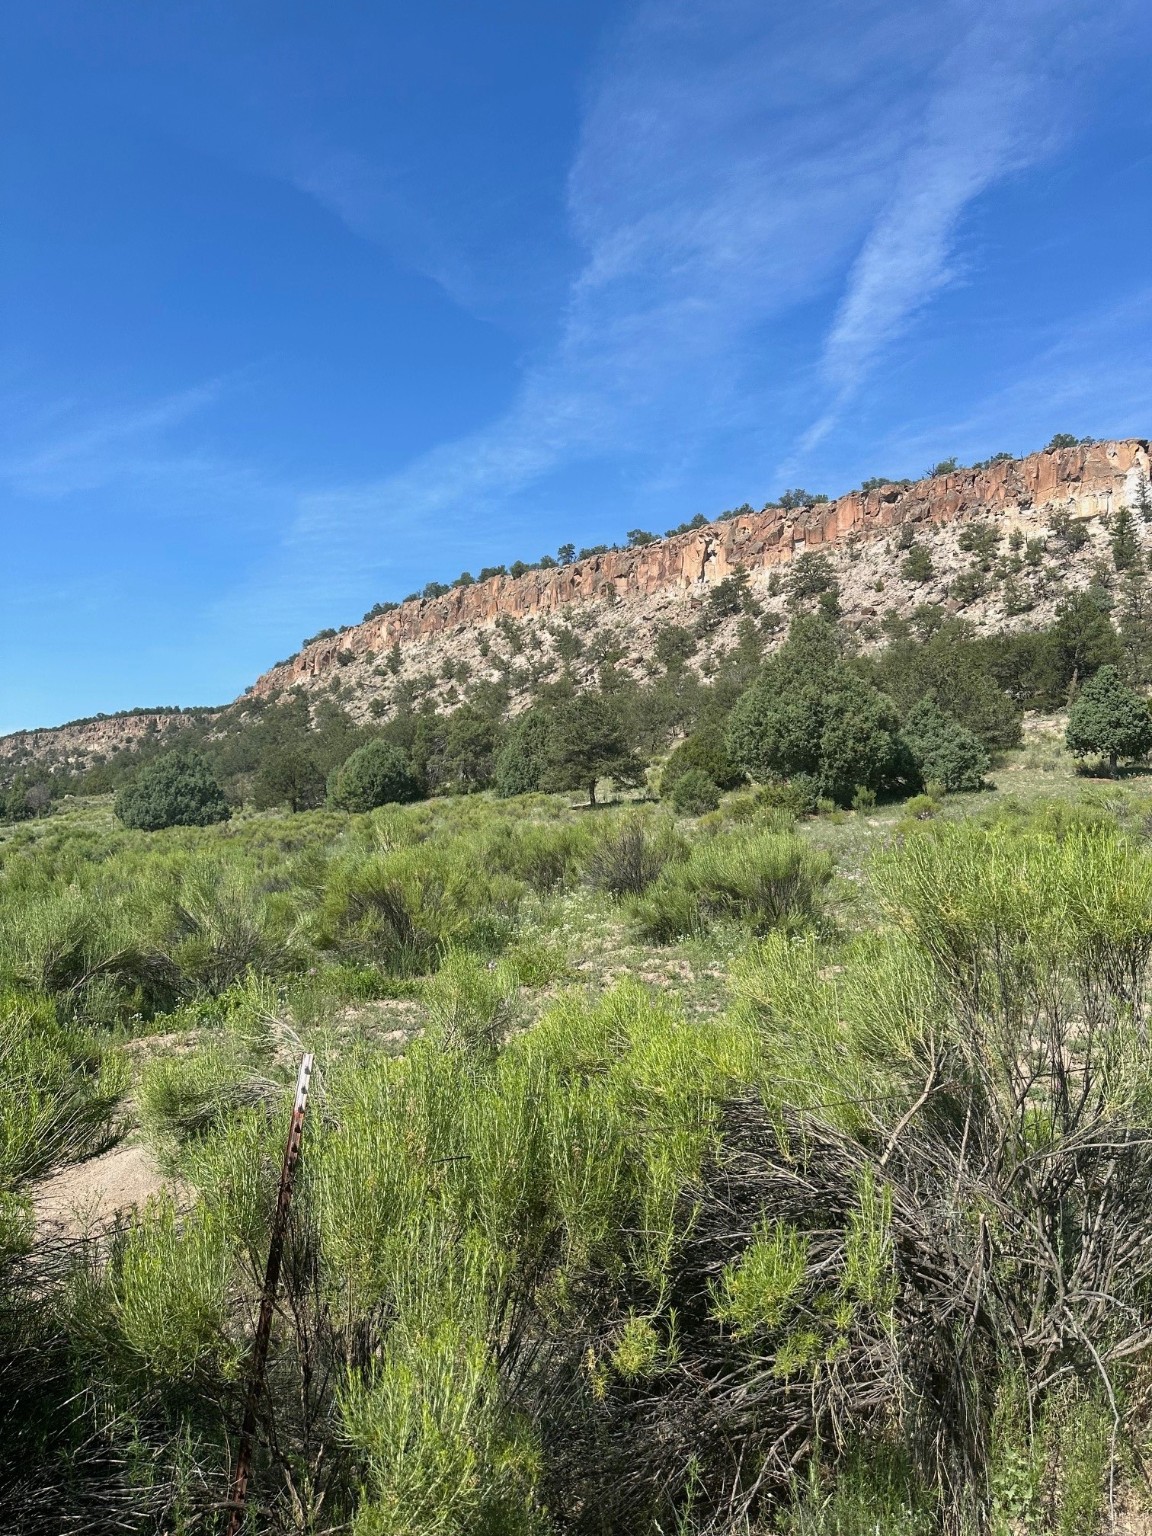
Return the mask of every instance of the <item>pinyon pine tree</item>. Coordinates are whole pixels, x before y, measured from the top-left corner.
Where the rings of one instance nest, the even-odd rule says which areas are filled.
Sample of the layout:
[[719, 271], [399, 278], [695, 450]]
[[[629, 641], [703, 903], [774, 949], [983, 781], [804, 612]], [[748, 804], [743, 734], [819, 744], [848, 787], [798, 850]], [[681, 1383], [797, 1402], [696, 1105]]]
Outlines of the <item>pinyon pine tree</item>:
[[171, 826], [203, 826], [229, 819], [231, 812], [223, 793], [206, 761], [195, 752], [174, 751], [161, 756], [141, 769], [134, 782], [121, 791], [115, 802], [115, 813], [126, 827], [143, 830], [156, 830]]
[[629, 746], [620, 718], [612, 702], [599, 693], [585, 692], [575, 696], [555, 711], [546, 764], [541, 779], [541, 787], [547, 790], [587, 790], [590, 805], [595, 806], [596, 783], [600, 778], [609, 777], [622, 787], [643, 784], [644, 765]]
[[1084, 685], [1069, 713], [1066, 741], [1071, 752], [1082, 758], [1094, 754], [1107, 759], [1110, 772], [1115, 774], [1120, 758], [1129, 760], [1143, 756], [1152, 746], [1152, 721], [1147, 702], [1124, 685], [1116, 668], [1105, 664]]

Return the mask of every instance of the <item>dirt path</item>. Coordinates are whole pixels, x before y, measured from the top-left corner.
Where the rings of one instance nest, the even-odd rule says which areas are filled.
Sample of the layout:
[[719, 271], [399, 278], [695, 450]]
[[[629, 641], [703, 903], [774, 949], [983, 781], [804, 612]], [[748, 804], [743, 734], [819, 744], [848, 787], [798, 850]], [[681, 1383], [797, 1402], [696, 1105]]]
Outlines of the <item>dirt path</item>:
[[142, 1207], [151, 1196], [166, 1188], [177, 1190], [175, 1182], [165, 1177], [147, 1148], [142, 1143], [126, 1143], [81, 1163], [71, 1165], [39, 1181], [31, 1190], [37, 1241], [97, 1234], [134, 1207]]

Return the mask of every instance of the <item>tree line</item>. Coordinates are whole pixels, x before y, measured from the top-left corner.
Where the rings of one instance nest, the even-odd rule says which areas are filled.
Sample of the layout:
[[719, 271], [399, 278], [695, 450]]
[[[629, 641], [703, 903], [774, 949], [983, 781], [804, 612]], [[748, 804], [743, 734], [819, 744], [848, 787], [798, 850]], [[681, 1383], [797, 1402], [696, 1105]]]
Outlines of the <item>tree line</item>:
[[[637, 679], [609, 658], [583, 683], [569, 670], [537, 688], [518, 713], [508, 687], [483, 681], [458, 708], [439, 713], [429, 700], [400, 702], [386, 723], [359, 724], [331, 698], [310, 699], [299, 689], [270, 700], [244, 699], [216, 718], [183, 728], [176, 746], [161, 735], [82, 774], [45, 770], [15, 777], [0, 801], [7, 820], [43, 814], [60, 794], [115, 792], [122, 818], [138, 826], [221, 819], [241, 804], [301, 811], [325, 804], [351, 811], [443, 794], [579, 791], [594, 805], [599, 781], [643, 787], [651, 765], [665, 759], [656, 788], [687, 812], [710, 810], [722, 792], [750, 779], [801, 812], [825, 802], [846, 806], [935, 786], [944, 791], [975, 788], [995, 755], [1020, 743], [1022, 714], [1074, 706], [1068, 745], [1082, 756], [1100, 756], [1113, 768], [1148, 751], [1146, 703], [1135, 690], [1148, 679], [1148, 643], [1114, 622], [1098, 590], [1069, 595], [1047, 629], [983, 637], [966, 621], [934, 611], [886, 622], [887, 645], [867, 655], [820, 590], [798, 599], [784, 645], [768, 654], [772, 634], [739, 574], [716, 587], [694, 628], [667, 625], [656, 635], [649, 677]], [[723, 619], [739, 614], [736, 643], [702, 673], [691, 664], [701, 640]]]

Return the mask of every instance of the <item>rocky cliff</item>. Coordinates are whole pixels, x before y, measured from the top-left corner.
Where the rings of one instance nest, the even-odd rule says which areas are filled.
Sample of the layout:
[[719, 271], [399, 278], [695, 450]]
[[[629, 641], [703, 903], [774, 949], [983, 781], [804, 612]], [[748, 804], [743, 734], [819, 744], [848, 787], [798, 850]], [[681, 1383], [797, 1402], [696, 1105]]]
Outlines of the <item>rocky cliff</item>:
[[[979, 625], [1017, 627], [1046, 622], [1065, 588], [1086, 585], [1095, 561], [1106, 553], [1109, 520], [1122, 504], [1135, 507], [1145, 498], [1150, 466], [1149, 442], [1126, 440], [1079, 445], [929, 478], [905, 486], [885, 485], [789, 513], [772, 507], [633, 549], [616, 550], [554, 569], [497, 577], [429, 599], [415, 599], [328, 639], [317, 640], [258, 679], [249, 692], [264, 698], [293, 687], [335, 693], [356, 714], [375, 698], [378, 715], [405, 685], [449, 705], [460, 696], [460, 680], [532, 672], [534, 682], [560, 666], [564, 630], [580, 631], [584, 656], [615, 650], [622, 665], [641, 670], [650, 659], [655, 634], [663, 624], [689, 623], [710, 589], [739, 569], [748, 571], [752, 591], [768, 612], [787, 610], [789, 565], [804, 553], [825, 552], [838, 580], [845, 620], [867, 634], [869, 621], [891, 608], [903, 614], [924, 603], [939, 603], [950, 612], [964, 611]], [[1021, 569], [978, 582], [957, 580], [971, 564], [962, 548], [962, 527], [978, 520], [991, 522], [1003, 537], [1032, 542], [1029, 556], [1015, 561]], [[1089, 537], [1077, 551], [1063, 549], [1048, 527], [1055, 513], [1079, 521]], [[919, 581], [899, 573], [910, 541], [927, 550], [933, 573]], [[710, 648], [722, 647], [731, 637], [721, 629]], [[600, 633], [600, 645], [587, 644], [590, 630]]]
[[[841, 612], [866, 646], [880, 639], [880, 617], [934, 603], [987, 629], [1032, 627], [1049, 621], [1063, 594], [1086, 585], [1109, 552], [1110, 525], [1120, 506], [1148, 509], [1149, 442], [1133, 439], [1087, 444], [939, 475], [907, 485], [883, 485], [794, 511], [766, 508], [633, 549], [615, 550], [564, 566], [457, 587], [439, 598], [415, 599], [329, 638], [316, 640], [257, 679], [236, 708], [295, 689], [334, 698], [356, 718], [387, 718], [401, 701], [423, 700], [451, 709], [482, 682], [508, 687], [514, 709], [537, 684], [567, 667], [589, 678], [607, 660], [640, 676], [653, 670], [656, 640], [667, 625], [692, 626], [710, 591], [735, 572], [745, 570], [767, 634], [782, 635], [794, 598], [789, 570], [800, 555], [823, 554], [839, 588]], [[40, 759], [86, 766], [151, 736], [173, 741], [194, 714], [155, 713], [112, 717], [0, 738], [0, 765]], [[730, 617], [709, 632], [691, 663], [706, 672], [715, 653], [734, 643], [738, 620]], [[964, 529], [987, 523], [993, 532], [975, 553]], [[1135, 517], [1138, 538], [1152, 539], [1145, 516]]]
[[198, 710], [158, 710], [127, 714], [99, 716], [56, 727], [16, 732], [0, 738], [0, 765], [6, 778], [27, 764], [36, 763], [88, 768], [111, 757], [118, 752], [157, 740], [174, 745], [183, 729], [215, 712]]

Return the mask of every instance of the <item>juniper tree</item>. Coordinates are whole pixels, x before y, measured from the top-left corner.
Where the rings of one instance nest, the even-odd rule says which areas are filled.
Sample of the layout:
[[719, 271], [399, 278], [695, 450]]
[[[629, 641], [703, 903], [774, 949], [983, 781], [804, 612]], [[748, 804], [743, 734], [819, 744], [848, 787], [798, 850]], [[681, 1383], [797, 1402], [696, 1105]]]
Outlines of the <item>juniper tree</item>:
[[506, 798], [539, 790], [547, 762], [552, 728], [551, 710], [539, 707], [528, 710], [512, 723], [495, 762], [494, 785], [497, 795]]
[[947, 792], [979, 790], [990, 764], [989, 752], [979, 738], [942, 710], [933, 698], [924, 698], [915, 705], [903, 721], [902, 734], [924, 783], [939, 783]]
[[376, 738], [358, 749], [328, 778], [328, 796], [330, 803], [337, 808], [354, 812], [364, 812], [388, 803], [405, 803], [419, 798], [421, 787], [411, 772], [406, 755], [396, 746]]
[[784, 648], [767, 662], [758, 681], [744, 694], [731, 715], [726, 745], [731, 761], [756, 781], [803, 778], [815, 780], [820, 794], [849, 805], [858, 786], [883, 791], [915, 773], [899, 735], [897, 717], [891, 702], [859, 677], [842, 659], [843, 640], [834, 627], [819, 618], [795, 620]]
[[1120, 759], [1130, 760], [1141, 757], [1152, 747], [1152, 721], [1147, 702], [1124, 685], [1116, 668], [1107, 664], [1101, 667], [1084, 685], [1070, 711], [1066, 735], [1067, 746], [1076, 756], [1081, 758], [1095, 754], [1107, 760], [1110, 773], [1115, 774]]
[[156, 830], [170, 826], [203, 826], [229, 819], [231, 810], [216, 779], [204, 758], [193, 752], [174, 751], [161, 756], [141, 769], [134, 781], [120, 792], [115, 803], [115, 813], [126, 827], [143, 830]]

